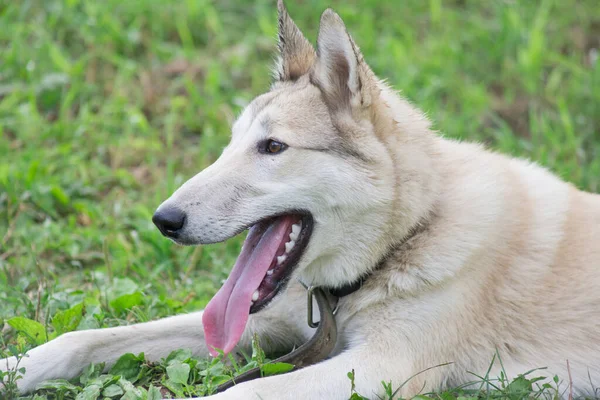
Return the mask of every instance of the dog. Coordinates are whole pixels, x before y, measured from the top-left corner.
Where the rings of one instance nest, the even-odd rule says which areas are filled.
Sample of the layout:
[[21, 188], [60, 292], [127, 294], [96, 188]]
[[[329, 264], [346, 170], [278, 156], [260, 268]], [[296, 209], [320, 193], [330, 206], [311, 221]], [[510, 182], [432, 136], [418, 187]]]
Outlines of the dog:
[[[27, 370], [18, 387], [25, 393], [47, 378], [75, 378], [89, 362], [111, 364], [125, 352], [144, 352], [149, 360], [158, 360], [178, 348], [190, 348], [199, 357], [248, 349], [255, 333], [266, 352], [286, 352], [306, 341], [315, 331], [306, 324], [306, 285], [334, 289], [361, 281], [359, 290], [338, 299], [336, 316], [338, 335], [335, 349], [328, 359], [294, 372], [239, 384], [208, 399], [346, 399], [351, 387], [346, 373], [354, 369], [356, 391], [368, 397], [384, 396], [382, 381], [390, 382], [403, 397], [473, 381], [469, 371], [485, 375], [495, 354], [501, 358], [503, 367], [494, 363], [488, 376], [498, 376], [503, 370], [509, 378], [537, 367], [547, 367], [546, 376], [571, 377], [570, 391], [579, 396], [590, 392], [600, 379], [600, 196], [578, 190], [536, 164], [491, 152], [478, 145], [446, 139], [433, 132], [426, 117], [374, 75], [338, 14], [329, 9], [322, 14], [316, 49], [306, 39], [279, 0], [279, 54], [271, 90], [253, 100], [233, 125], [231, 141], [216, 162], [186, 182], [158, 208], [152, 219], [164, 235], [183, 246], [222, 242], [248, 229], [249, 233], [229, 278], [203, 311], [136, 325], [68, 333], [30, 351], [20, 364]], [[0, 369], [13, 368], [15, 358], [0, 361]]]

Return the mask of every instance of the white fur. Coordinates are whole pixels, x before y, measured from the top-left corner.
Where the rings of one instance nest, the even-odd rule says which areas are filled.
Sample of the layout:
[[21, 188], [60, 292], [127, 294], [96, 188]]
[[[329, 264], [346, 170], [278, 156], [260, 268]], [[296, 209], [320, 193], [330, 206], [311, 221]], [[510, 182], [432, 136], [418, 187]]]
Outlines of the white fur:
[[[294, 39], [285, 41], [302, 51], [302, 57], [285, 47], [278, 64], [280, 81], [248, 107], [234, 125], [232, 140], [219, 159], [176, 191], [161, 207], [174, 206], [186, 212], [186, 224], [178, 241], [189, 245], [225, 240], [261, 218], [295, 209], [309, 210], [316, 222], [310, 241], [293, 277], [314, 285], [341, 286], [372, 270], [372, 274], [360, 290], [340, 300], [338, 346], [330, 359], [295, 372], [241, 384], [210, 399], [347, 399], [350, 386], [346, 373], [355, 369], [357, 390], [368, 397], [383, 395], [382, 379], [397, 386], [420, 371], [450, 361], [454, 364], [432, 369], [410, 380], [398, 394], [404, 396], [472, 381], [469, 371], [484, 375], [497, 350], [510, 377], [539, 366], [565, 379], [571, 374], [575, 394], [593, 390], [588, 378], [600, 385], [600, 198], [580, 191], [536, 165], [490, 152], [478, 145], [450, 141], [434, 135], [423, 115], [373, 76], [336, 13], [327, 10], [322, 19], [316, 57], [280, 3], [281, 25]], [[22, 365], [28, 370], [19, 387], [27, 393], [44, 379], [75, 377], [89, 362], [112, 362], [123, 353], [144, 351], [151, 361], [164, 357], [175, 348], [190, 347], [197, 356], [207, 356], [199, 313], [132, 326], [69, 333], [29, 352]], [[289, 350], [309, 338], [313, 331], [305, 325], [305, 294], [301, 285], [293, 284], [266, 309], [251, 316], [240, 347], [248, 347], [253, 333], [258, 333], [267, 351]], [[270, 137], [290, 145], [282, 154], [266, 155], [256, 150], [259, 142]], [[0, 370], [14, 366], [15, 359], [0, 361]], [[334, 76], [346, 70], [347, 76]]]

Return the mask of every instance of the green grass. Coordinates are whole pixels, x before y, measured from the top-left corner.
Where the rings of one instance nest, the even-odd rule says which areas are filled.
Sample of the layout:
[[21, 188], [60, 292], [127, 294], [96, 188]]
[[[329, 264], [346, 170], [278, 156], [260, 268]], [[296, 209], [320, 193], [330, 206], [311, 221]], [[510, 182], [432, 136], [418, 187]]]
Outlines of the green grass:
[[[1, 334], [2, 353], [9, 353], [17, 343], [25, 349], [65, 331], [129, 324], [202, 308], [224, 280], [239, 250], [240, 240], [205, 247], [185, 248], [170, 244], [150, 223], [152, 212], [177, 186], [216, 159], [228, 140], [230, 124], [243, 106], [268, 87], [276, 33], [275, 1], [143, 0], [0, 0], [0, 327], [15, 315], [40, 322], [37, 338], [26, 339], [5, 324]], [[429, 114], [439, 132], [451, 137], [484, 142], [498, 151], [535, 160], [583, 189], [600, 192], [600, 17], [597, 0], [503, 1], [454, 0], [352, 1], [307, 0], [288, 4], [289, 11], [311, 40], [315, 40], [320, 12], [331, 4], [342, 16], [373, 69]], [[166, 378], [166, 364], [148, 367], [154, 383]], [[70, 399], [79, 389], [63, 394], [55, 390], [43, 396]], [[206, 368], [208, 360], [178, 360]], [[493, 396], [511, 398], [504, 391]]]

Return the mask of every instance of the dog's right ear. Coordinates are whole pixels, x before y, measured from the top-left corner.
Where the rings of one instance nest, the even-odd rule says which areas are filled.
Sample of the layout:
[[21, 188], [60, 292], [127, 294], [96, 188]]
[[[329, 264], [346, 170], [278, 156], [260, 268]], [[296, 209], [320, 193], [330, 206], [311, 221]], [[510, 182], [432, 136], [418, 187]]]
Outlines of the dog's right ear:
[[289, 15], [282, 0], [278, 0], [278, 46], [279, 54], [273, 74], [275, 81], [286, 81], [290, 80], [294, 81], [303, 75], [307, 73], [314, 63], [316, 58], [316, 53], [313, 47], [293, 21]]
[[373, 75], [357, 46], [349, 34], [340, 16], [331, 9], [327, 9], [322, 14], [317, 42], [317, 50], [318, 58], [314, 67], [311, 71], [311, 81], [319, 87], [331, 110], [340, 111], [351, 111], [364, 109], [371, 105], [371, 92], [373, 84]]

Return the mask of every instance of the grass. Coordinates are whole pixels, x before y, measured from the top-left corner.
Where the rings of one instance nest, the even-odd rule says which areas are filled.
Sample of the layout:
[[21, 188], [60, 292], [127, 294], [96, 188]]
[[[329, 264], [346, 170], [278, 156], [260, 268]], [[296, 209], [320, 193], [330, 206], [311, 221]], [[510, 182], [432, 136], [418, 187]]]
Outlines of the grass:
[[[24, 350], [66, 331], [129, 324], [202, 308], [221, 285], [239, 250], [240, 240], [205, 247], [181, 248], [162, 238], [150, 221], [153, 210], [186, 179], [215, 160], [228, 140], [230, 124], [243, 106], [268, 87], [277, 24], [273, 1], [147, 0], [0, 0], [0, 295], [1, 354]], [[487, 1], [465, 0], [343, 1], [307, 0], [288, 4], [291, 13], [310, 39], [315, 40], [320, 11], [331, 4], [343, 17], [373, 69], [429, 114], [438, 130], [447, 136], [484, 142], [498, 151], [535, 160], [583, 189], [600, 192], [600, 17], [596, 0]], [[126, 378], [100, 378], [94, 366], [80, 381], [82, 388], [40, 390], [37, 399], [70, 399], [80, 392], [90, 399], [103, 391], [104, 398], [117, 398], [153, 383], [168, 393], [169, 362], [181, 370], [190, 372], [185, 394], [199, 392], [205, 379], [198, 373], [223, 366], [177, 353], [160, 365], [148, 365], [140, 356], [126, 356], [135, 370]], [[523, 398], [540, 392], [526, 383], [523, 397], [507, 391], [506, 385], [474, 393], [432, 394], [426, 398], [455, 398], [459, 395], [501, 398]], [[33, 334], [27, 337], [11, 327], [25, 323]]]

